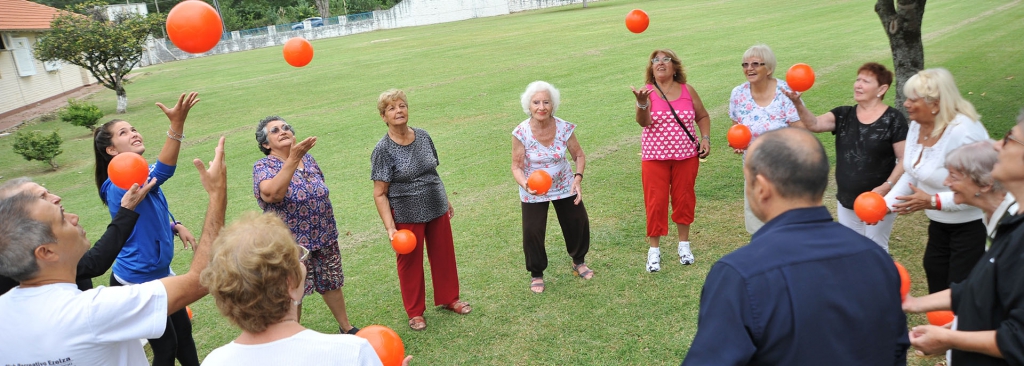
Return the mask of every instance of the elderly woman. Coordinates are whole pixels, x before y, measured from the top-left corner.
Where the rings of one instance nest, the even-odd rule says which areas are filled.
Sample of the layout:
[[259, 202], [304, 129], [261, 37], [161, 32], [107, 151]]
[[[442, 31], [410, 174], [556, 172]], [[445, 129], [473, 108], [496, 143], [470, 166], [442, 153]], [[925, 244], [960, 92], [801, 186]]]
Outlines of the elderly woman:
[[[258, 123], [255, 135], [260, 151], [267, 156], [255, 162], [253, 169], [253, 191], [258, 204], [263, 211], [277, 214], [286, 222], [299, 245], [310, 251], [310, 260], [305, 263], [307, 271], [304, 294], [309, 295], [315, 290], [320, 293], [339, 325], [341, 332], [354, 335], [359, 329], [349, 323], [343, 292], [344, 276], [338, 242], [337, 226], [324, 175], [314, 158], [307, 152], [316, 145], [317, 138], [313, 136], [297, 142], [294, 129], [280, 116], [268, 116]], [[297, 312], [301, 316], [301, 305]]]
[[425, 246], [430, 263], [435, 304], [458, 314], [469, 314], [473, 308], [467, 303], [460, 300], [460, 290], [450, 218], [455, 214], [436, 169], [439, 164], [438, 154], [430, 136], [425, 130], [408, 126], [409, 115], [406, 94], [400, 90], [392, 89], [382, 93], [378, 99], [378, 112], [388, 128], [387, 133], [378, 142], [371, 155], [371, 178], [374, 182], [373, 196], [376, 207], [390, 239], [399, 229], [408, 229], [416, 235], [416, 245], [411, 253], [397, 255], [397, 268], [403, 303], [409, 319], [410, 328], [417, 331], [425, 329], [425, 292], [423, 252]]
[[867, 225], [857, 217], [853, 210], [853, 203], [860, 194], [870, 191], [883, 195], [887, 194], [903, 173], [903, 166], [896, 163], [902, 159], [908, 126], [905, 118], [901, 112], [885, 104], [883, 100], [893, 81], [893, 73], [880, 64], [869, 61], [859, 68], [853, 86], [853, 95], [856, 105], [837, 107], [822, 115], [815, 117], [805, 106], [799, 98], [800, 93], [786, 92], [796, 106], [806, 124], [806, 128], [813, 132], [831, 132], [835, 137], [836, 158], [837, 214], [839, 222], [872, 240], [888, 251], [888, 242], [897, 214], [891, 213], [875, 225]]
[[209, 289], [220, 312], [243, 331], [230, 343], [214, 350], [205, 358], [203, 365], [229, 365], [252, 364], [266, 365], [311, 364], [364, 365], [381, 365], [381, 361], [367, 340], [349, 335], [328, 335], [304, 328], [299, 322], [299, 308], [305, 292], [306, 264], [310, 256], [310, 251], [296, 243], [290, 230], [279, 217], [271, 213], [258, 214], [248, 213], [223, 231], [214, 243], [211, 263], [200, 275], [200, 283]]
[[[783, 93], [790, 88], [786, 82], [773, 76], [776, 65], [776, 57], [767, 45], [759, 44], [751, 47], [744, 53], [741, 65], [747, 81], [733, 89], [730, 98], [729, 115], [734, 124], [742, 124], [750, 128], [752, 135], [752, 141], [765, 132], [791, 126], [804, 127], [801, 118], [792, 100]], [[744, 208], [746, 230], [752, 234], [764, 225], [752, 212], [744, 193]], [[733, 149], [738, 154], [742, 154], [746, 149]]]
[[[182, 142], [184, 138], [184, 126], [189, 112], [200, 100], [196, 91], [188, 94], [181, 94], [175, 106], [168, 108], [160, 102], [156, 103], [169, 120], [169, 127], [156, 161], [150, 168], [149, 181], [156, 180], [156, 184], [135, 208], [139, 216], [133, 230], [117, 256], [111, 271], [110, 286], [139, 284], [172, 276], [170, 265], [174, 254], [174, 237], [178, 235], [187, 250], [198, 243], [189, 230], [174, 218], [169, 209], [168, 201], [160, 186], [174, 175]], [[122, 199], [129, 191], [112, 183], [108, 176], [108, 167], [113, 158], [119, 154], [128, 153], [144, 154], [146, 150], [142, 134], [128, 121], [114, 119], [102, 125], [94, 131], [95, 182], [101, 199], [107, 206], [112, 219], [120, 211]], [[181, 365], [199, 365], [198, 355], [192, 335], [192, 325], [184, 308], [168, 316], [164, 335], [148, 341], [153, 351], [153, 366], [174, 366], [176, 358]]]
[[904, 94], [908, 97], [904, 104], [911, 121], [907, 134], [903, 165], [905, 172], [885, 198], [890, 210], [902, 214], [924, 210], [929, 219], [928, 237], [923, 262], [930, 294], [949, 288], [949, 284], [962, 281], [983, 253], [986, 233], [981, 209], [964, 204], [956, 204], [953, 199], [954, 193], [942, 184], [949, 174], [946, 168], [945, 157], [951, 151], [965, 144], [989, 139], [988, 134], [973, 106], [961, 97], [952, 75], [945, 68], [925, 69], [908, 79], [904, 86]]
[[[585, 265], [585, 257], [589, 250], [590, 242], [589, 218], [583, 203], [580, 189], [585, 167], [585, 156], [574, 132], [576, 125], [554, 116], [560, 101], [560, 92], [546, 81], [531, 82], [521, 96], [522, 109], [530, 117], [513, 129], [511, 173], [519, 187], [522, 215], [523, 245], [527, 270], [531, 273], [530, 290], [541, 294], [545, 288], [543, 273], [548, 263], [544, 243], [549, 202], [554, 206], [565, 242], [568, 253], [572, 258], [572, 275], [590, 280], [595, 273]], [[552, 177], [552, 183], [549, 190], [542, 194], [527, 185], [528, 177], [536, 170], [544, 170]], [[576, 163], [576, 174], [572, 169], [566, 158], [566, 151]]]
[[[695, 259], [691, 251], [689, 237], [690, 226], [693, 222], [696, 200], [694, 187], [699, 165], [698, 158], [705, 158], [710, 152], [710, 117], [695, 89], [687, 83], [685, 71], [678, 56], [671, 50], [653, 50], [646, 68], [645, 88], [640, 90], [631, 87], [636, 98], [636, 121], [643, 129], [641, 137], [641, 153], [642, 183], [647, 220], [647, 237], [649, 246], [646, 268], [648, 272], [660, 271], [660, 237], [668, 234], [667, 222], [669, 198], [672, 202], [672, 219], [676, 224], [678, 240], [678, 252], [680, 263], [686, 265], [692, 264]], [[699, 140], [695, 125], [699, 127], [701, 132]]]
[[[999, 222], [990, 249], [985, 252], [964, 281], [954, 284], [948, 289], [919, 298], [908, 296], [903, 305], [904, 311], [916, 313], [938, 310], [951, 310], [957, 315], [956, 330], [929, 325], [915, 326], [910, 333], [912, 345], [921, 353], [936, 354], [949, 350], [952, 365], [1024, 365], [1024, 260], [1024, 211], [1019, 207]], [[1017, 119], [1017, 123], [995, 147], [998, 155], [990, 177], [1014, 197], [1024, 195], [1024, 112]], [[968, 202], [973, 193], [969, 190], [954, 193], [953, 200]], [[990, 223], [999, 212], [998, 207], [990, 219]], [[960, 158], [951, 154], [949, 162]], [[950, 178], [954, 179], [954, 169], [950, 169]], [[980, 198], [991, 193], [981, 193]], [[975, 163], [966, 163], [965, 168]], [[963, 177], [964, 181], [974, 179]]]
[[982, 218], [989, 239], [994, 239], [998, 225], [1003, 216], [1013, 216], [1018, 209], [1014, 195], [1007, 192], [1000, 183], [992, 178], [991, 172], [998, 159], [998, 155], [991, 140], [983, 140], [959, 147], [948, 154], [945, 161], [948, 175], [943, 183], [953, 192], [953, 203], [958, 204], [966, 204], [981, 209], [984, 214]]

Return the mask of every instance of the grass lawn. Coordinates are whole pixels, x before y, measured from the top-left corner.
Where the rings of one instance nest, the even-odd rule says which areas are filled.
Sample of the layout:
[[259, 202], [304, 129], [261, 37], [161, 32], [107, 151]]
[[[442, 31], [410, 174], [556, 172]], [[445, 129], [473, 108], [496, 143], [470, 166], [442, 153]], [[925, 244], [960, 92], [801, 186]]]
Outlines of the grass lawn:
[[[803, 99], [819, 115], [836, 106], [853, 104], [851, 88], [857, 67], [868, 60], [891, 65], [889, 46], [871, 1], [678, 1], [610, 1], [593, 2], [587, 10], [578, 5], [437, 25], [380, 31], [312, 42], [316, 58], [303, 69], [285, 64], [279, 47], [163, 64], [139, 70], [128, 88], [129, 113], [116, 117], [128, 120], [148, 138], [147, 160], [155, 160], [168, 122], [153, 102], [171, 103], [180, 93], [197, 90], [202, 100], [189, 116], [179, 171], [163, 186], [175, 216], [198, 234], [207, 203], [190, 158], [211, 159], [217, 136], [226, 135], [229, 182], [228, 220], [258, 208], [252, 193], [251, 165], [262, 156], [254, 141], [254, 126], [262, 117], [276, 113], [296, 127], [299, 137], [320, 136], [312, 152], [327, 175], [341, 235], [339, 239], [347, 277], [345, 292], [350, 317], [355, 325], [383, 324], [397, 330], [417, 365], [490, 364], [671, 365], [682, 361], [695, 334], [701, 285], [714, 261], [749, 241], [743, 224], [741, 160], [725, 144], [728, 98], [731, 89], [745, 81], [739, 66], [744, 50], [757, 42], [771, 45], [778, 58], [778, 77], [793, 63], [806, 62], [817, 70], [817, 83]], [[386, 129], [376, 110], [377, 94], [389, 88], [402, 88], [409, 94], [411, 125], [430, 131], [441, 158], [440, 172], [457, 212], [453, 224], [463, 299], [474, 304], [474, 313], [461, 317], [433, 307], [426, 310], [427, 331], [414, 333], [406, 326], [392, 252], [372, 201], [369, 154]], [[713, 155], [702, 165], [697, 184], [697, 219], [691, 230], [696, 264], [685, 267], [673, 259], [675, 244], [666, 245], [661, 273], [646, 274], [645, 218], [640, 183], [639, 137], [629, 85], [641, 86], [649, 52], [656, 48], [673, 48], [682, 58], [692, 84], [711, 113]], [[554, 214], [549, 215], [547, 293], [530, 294], [523, 260], [517, 190], [510, 173], [510, 130], [525, 118], [518, 95], [533, 80], [547, 80], [563, 91], [558, 116], [578, 124], [577, 135], [588, 156], [583, 192], [591, 219], [592, 244], [588, 262], [597, 274], [591, 282], [573, 278]], [[1022, 102], [1024, 7], [1020, 0], [929, 0], [924, 22], [926, 65], [951, 69], [965, 98], [974, 103], [991, 135], [1000, 137], [1012, 124]], [[12, 138], [0, 139], [0, 176], [30, 176], [64, 198], [66, 210], [80, 214], [91, 239], [97, 239], [110, 218], [94, 187], [90, 134], [84, 129], [54, 121], [29, 125], [26, 129], [59, 130], [66, 140], [56, 173], [40, 162], [26, 162], [11, 151]], [[920, 213], [898, 219], [890, 246], [894, 257], [911, 271], [915, 296], [927, 293], [921, 263], [927, 219]], [[195, 304], [194, 335], [202, 357], [240, 333], [224, 319], [208, 296]], [[316, 295], [305, 302], [303, 325], [320, 332], [337, 333], [336, 322]], [[635, 7], [650, 13], [651, 27], [639, 36], [626, 31], [622, 18]], [[90, 99], [114, 119], [115, 94], [107, 89]], [[187, 270], [192, 255], [179, 248], [172, 267], [180, 274]], [[820, 134], [827, 151], [834, 156], [833, 135]], [[937, 359], [910, 357], [911, 364], [932, 365]], [[925, 323], [924, 316], [909, 316], [911, 325]], [[834, 211], [834, 186], [825, 204]]]

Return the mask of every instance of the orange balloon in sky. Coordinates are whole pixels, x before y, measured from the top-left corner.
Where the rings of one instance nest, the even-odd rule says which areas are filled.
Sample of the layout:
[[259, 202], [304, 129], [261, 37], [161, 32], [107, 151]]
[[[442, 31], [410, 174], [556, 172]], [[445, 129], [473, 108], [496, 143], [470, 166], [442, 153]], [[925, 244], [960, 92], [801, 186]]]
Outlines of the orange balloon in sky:
[[888, 212], [888, 208], [883, 197], [877, 193], [873, 192], [864, 192], [855, 199], [854, 206], [854, 212], [863, 222], [870, 224], [874, 224], [882, 220]]
[[370, 325], [359, 330], [355, 335], [367, 339], [376, 352], [381, 361], [384, 366], [400, 366], [405, 357], [405, 351], [403, 342], [396, 332], [386, 326], [378, 325]]
[[552, 178], [548, 172], [542, 169], [538, 169], [531, 173], [528, 179], [527, 184], [528, 187], [536, 191], [536, 195], [543, 195], [547, 193], [552, 184]]
[[648, 28], [649, 24], [649, 18], [646, 12], [642, 10], [638, 9], [634, 9], [628, 13], [625, 19], [625, 22], [627, 29], [634, 33], [642, 33]]
[[815, 79], [815, 74], [813, 70], [809, 65], [802, 63], [797, 63], [788, 70], [786, 76], [786, 81], [792, 90], [799, 92], [803, 92], [809, 89], [813, 86]]
[[221, 18], [213, 7], [203, 1], [191, 0], [179, 3], [172, 8], [166, 19], [166, 28], [168, 37], [174, 45], [185, 52], [194, 53], [204, 53], [215, 47], [222, 37], [223, 29]]
[[392, 245], [395, 252], [399, 254], [409, 254], [415, 249], [417, 240], [414, 233], [406, 228], [396, 231], [392, 238]]
[[748, 147], [752, 138], [752, 134], [750, 130], [746, 125], [740, 124], [735, 124], [727, 131], [727, 140], [730, 146], [736, 149], [744, 149]]
[[313, 57], [313, 49], [310, 43], [306, 39], [299, 37], [293, 37], [286, 42], [283, 49], [283, 54], [287, 63], [295, 67], [302, 67], [310, 63]]
[[131, 152], [126, 152], [117, 154], [109, 163], [107, 169], [108, 177], [115, 186], [127, 190], [131, 188], [132, 184], [144, 185], [149, 175], [149, 170], [147, 162], [141, 155]]

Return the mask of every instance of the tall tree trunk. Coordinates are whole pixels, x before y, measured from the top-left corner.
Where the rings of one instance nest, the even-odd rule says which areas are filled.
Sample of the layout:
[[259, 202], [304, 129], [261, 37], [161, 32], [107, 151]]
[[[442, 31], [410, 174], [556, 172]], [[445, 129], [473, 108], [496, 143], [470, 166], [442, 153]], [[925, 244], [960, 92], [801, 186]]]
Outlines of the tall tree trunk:
[[330, 17], [329, 4], [329, 0], [315, 0], [315, 5], [320, 15], [323, 20], [326, 26], [327, 18]]
[[906, 114], [903, 104], [906, 98], [903, 92], [903, 86], [906, 80], [924, 68], [924, 55], [921, 29], [926, 0], [895, 0], [897, 4], [894, 4], [894, 0], [878, 0], [874, 8], [880, 19], [890, 43], [896, 77], [894, 88], [896, 88], [895, 107]]
[[121, 114], [126, 113], [128, 102], [126, 92], [123, 86], [122, 86], [120, 82], [116, 85], [115, 91], [117, 96], [117, 106], [116, 113]]

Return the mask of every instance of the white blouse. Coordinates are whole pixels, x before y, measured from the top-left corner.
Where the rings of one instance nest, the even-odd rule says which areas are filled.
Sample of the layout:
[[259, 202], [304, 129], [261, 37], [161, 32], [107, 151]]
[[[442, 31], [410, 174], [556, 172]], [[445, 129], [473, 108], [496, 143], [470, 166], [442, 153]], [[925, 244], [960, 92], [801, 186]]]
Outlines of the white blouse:
[[953, 201], [953, 193], [943, 183], [949, 173], [945, 166], [945, 157], [951, 151], [961, 146], [975, 142], [989, 139], [988, 132], [979, 121], [974, 121], [962, 114], [958, 114], [948, 125], [938, 141], [932, 147], [926, 147], [918, 143], [920, 124], [911, 120], [906, 139], [905, 150], [902, 163], [906, 171], [885, 197], [888, 207], [893, 211], [893, 205], [902, 202], [895, 198], [915, 193], [910, 187], [911, 184], [932, 195], [939, 194], [940, 210], [925, 209], [926, 215], [933, 221], [950, 224], [965, 223], [983, 218], [983, 212], [978, 208], [964, 204], [957, 205]]

